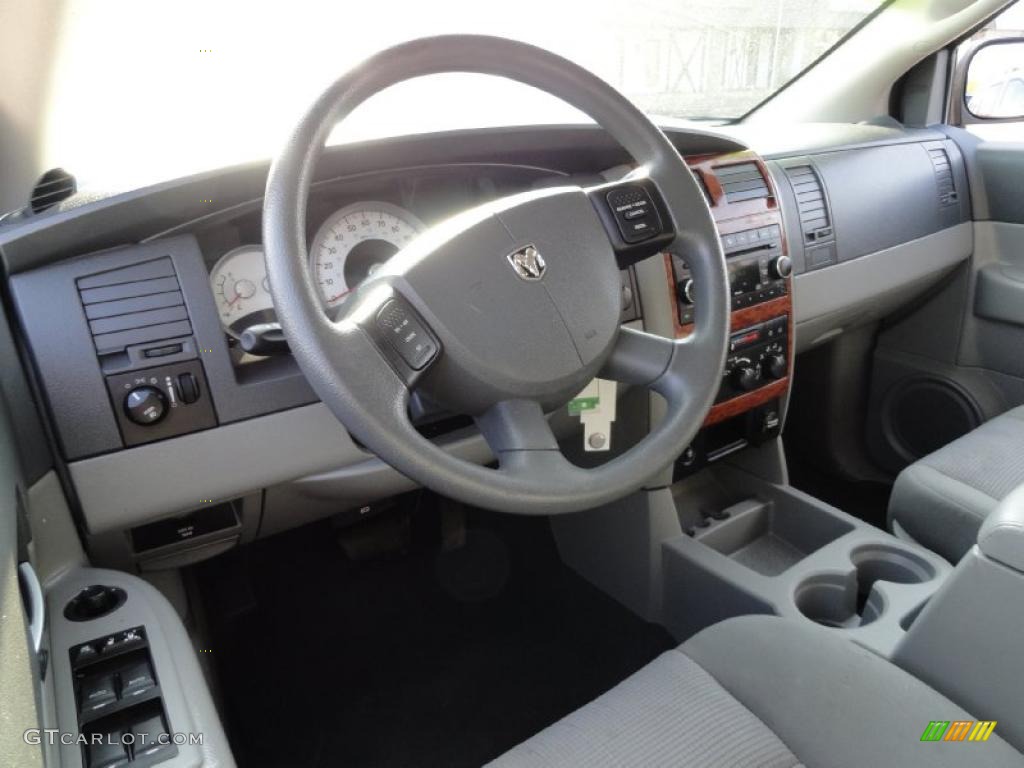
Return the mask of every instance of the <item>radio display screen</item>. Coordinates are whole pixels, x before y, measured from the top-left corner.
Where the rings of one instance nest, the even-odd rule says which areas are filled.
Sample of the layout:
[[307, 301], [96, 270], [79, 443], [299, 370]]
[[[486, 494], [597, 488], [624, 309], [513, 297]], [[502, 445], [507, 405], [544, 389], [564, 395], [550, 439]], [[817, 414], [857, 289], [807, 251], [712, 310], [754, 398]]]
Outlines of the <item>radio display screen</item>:
[[741, 265], [737, 265], [730, 270], [731, 274], [731, 286], [733, 293], [743, 293], [755, 290], [760, 282], [760, 267], [758, 261], [752, 261]]

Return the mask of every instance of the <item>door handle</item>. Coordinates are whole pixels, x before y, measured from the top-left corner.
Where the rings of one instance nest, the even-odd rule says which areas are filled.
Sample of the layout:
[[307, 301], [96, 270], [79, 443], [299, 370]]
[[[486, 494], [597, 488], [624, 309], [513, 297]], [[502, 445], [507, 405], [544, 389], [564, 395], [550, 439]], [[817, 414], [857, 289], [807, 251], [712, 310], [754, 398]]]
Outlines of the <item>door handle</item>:
[[31, 564], [26, 561], [18, 565], [19, 579], [21, 583], [23, 599], [27, 602], [26, 606], [29, 616], [29, 629], [33, 653], [38, 655], [41, 649], [45, 622], [45, 606], [42, 588], [35, 571]]

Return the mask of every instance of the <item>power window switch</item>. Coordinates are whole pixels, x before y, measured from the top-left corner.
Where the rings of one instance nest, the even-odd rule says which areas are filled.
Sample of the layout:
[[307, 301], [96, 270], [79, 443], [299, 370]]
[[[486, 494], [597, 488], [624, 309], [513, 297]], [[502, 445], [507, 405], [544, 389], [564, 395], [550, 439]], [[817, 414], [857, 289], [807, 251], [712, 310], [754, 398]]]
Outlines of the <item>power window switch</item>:
[[130, 764], [126, 746], [121, 742], [119, 733], [102, 734], [102, 741], [96, 738], [95, 743], [91, 742], [87, 745], [87, 768], [121, 768]]
[[114, 703], [117, 699], [114, 682], [114, 678], [112, 674], [87, 677], [81, 682], [81, 713], [88, 713], [96, 712]]
[[120, 673], [121, 685], [121, 694], [123, 699], [143, 694], [155, 686], [155, 680], [149, 663], [145, 659], [132, 663], [122, 669]]
[[176, 751], [176, 747], [171, 741], [162, 717], [157, 714], [133, 725], [130, 730], [134, 736], [133, 749], [133, 758], [136, 762], [142, 758], [160, 758]]

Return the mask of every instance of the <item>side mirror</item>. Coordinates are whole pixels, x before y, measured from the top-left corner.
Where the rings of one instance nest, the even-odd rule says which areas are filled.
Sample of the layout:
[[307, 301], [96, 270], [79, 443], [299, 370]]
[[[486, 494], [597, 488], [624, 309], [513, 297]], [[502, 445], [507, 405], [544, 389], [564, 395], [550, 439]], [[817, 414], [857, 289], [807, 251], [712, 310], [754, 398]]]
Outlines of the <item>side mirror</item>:
[[1024, 121], [1024, 38], [986, 40], [965, 57], [962, 79], [962, 89], [957, 89], [962, 99], [962, 117], [964, 123], [990, 121]]

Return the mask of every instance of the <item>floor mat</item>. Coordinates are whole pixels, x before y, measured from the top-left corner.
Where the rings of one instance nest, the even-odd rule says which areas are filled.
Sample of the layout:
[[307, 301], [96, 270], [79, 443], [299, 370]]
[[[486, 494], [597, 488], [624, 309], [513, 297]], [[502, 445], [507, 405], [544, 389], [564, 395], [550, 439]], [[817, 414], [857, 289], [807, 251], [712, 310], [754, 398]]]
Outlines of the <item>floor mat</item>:
[[[330, 525], [312, 525], [255, 544], [230, 557], [199, 566], [194, 573], [209, 618], [229, 733], [240, 768], [264, 766], [479, 766], [589, 701], [674, 645], [664, 629], [644, 622], [559, 563], [547, 521], [477, 513], [470, 516], [466, 547], [446, 554], [433, 547], [357, 565], [346, 561]], [[238, 570], [248, 571], [247, 609], [233, 617], [218, 593], [238, 580]]]

